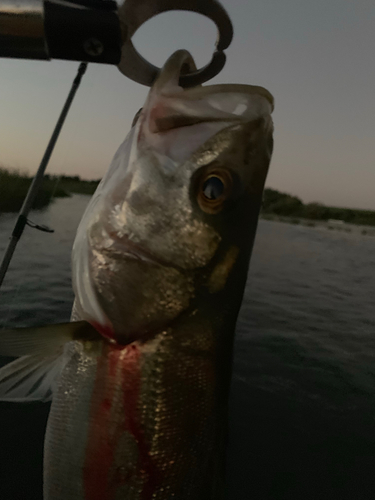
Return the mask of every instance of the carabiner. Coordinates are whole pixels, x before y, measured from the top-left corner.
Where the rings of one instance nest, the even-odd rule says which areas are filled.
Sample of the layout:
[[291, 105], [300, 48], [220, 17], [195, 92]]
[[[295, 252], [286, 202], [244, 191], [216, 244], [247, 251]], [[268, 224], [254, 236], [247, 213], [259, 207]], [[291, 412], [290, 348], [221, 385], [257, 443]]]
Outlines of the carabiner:
[[196, 86], [216, 76], [222, 69], [225, 63], [226, 57], [223, 51], [229, 46], [233, 37], [233, 28], [228, 14], [218, 1], [213, 0], [126, 0], [119, 10], [119, 16], [122, 29], [124, 43], [122, 47], [121, 60], [118, 66], [121, 72], [129, 78], [143, 85], [151, 86], [161, 70], [142, 57], [137, 51], [131, 41], [132, 36], [143, 23], [160, 13], [172, 10], [181, 10], [192, 11], [204, 15], [209, 18], [216, 24], [218, 31], [218, 36], [216, 44], [216, 49], [209, 64], [191, 73], [182, 75], [180, 79], [180, 85], [184, 87]]

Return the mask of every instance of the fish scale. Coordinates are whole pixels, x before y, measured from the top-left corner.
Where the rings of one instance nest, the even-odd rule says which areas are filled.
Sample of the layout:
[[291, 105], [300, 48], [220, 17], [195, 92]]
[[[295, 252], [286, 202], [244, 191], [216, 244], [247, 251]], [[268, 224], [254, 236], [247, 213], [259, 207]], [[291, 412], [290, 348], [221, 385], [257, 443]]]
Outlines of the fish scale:
[[[153, 341], [154, 346], [132, 344], [123, 349], [105, 343], [100, 357], [92, 356], [75, 346], [75, 351], [65, 369], [59, 390], [53, 401], [48, 426], [53, 432], [47, 432], [45, 468], [54, 477], [53, 470], [59, 470], [59, 482], [45, 482], [45, 494], [47, 498], [84, 498], [88, 500], [124, 498], [138, 500], [176, 498], [210, 498], [202, 488], [206, 470], [201, 467], [207, 450], [216, 436], [207, 427], [212, 426], [213, 408], [214, 369], [206, 351], [201, 352], [198, 363], [193, 352], [177, 352], [169, 346], [173, 342], [173, 331], [161, 333], [161, 338]], [[54, 452], [55, 441], [61, 444], [58, 453]], [[78, 396], [83, 389], [88, 398], [83, 399]], [[185, 478], [183, 486], [178, 480], [181, 476]], [[67, 478], [62, 488], [60, 481], [63, 477]], [[80, 442], [85, 442], [84, 446], [75, 446]], [[151, 379], [152, 385], [146, 382]]]
[[[89, 412], [97, 366], [97, 359], [84, 351], [81, 344], [77, 342], [68, 343], [65, 349], [65, 355], [69, 359], [61, 375], [59, 386], [53, 398], [47, 426], [44, 450], [44, 498], [66, 499], [85, 498], [82, 477], [81, 465], [84, 461], [88, 430]], [[79, 421], [82, 425], [75, 425]]]

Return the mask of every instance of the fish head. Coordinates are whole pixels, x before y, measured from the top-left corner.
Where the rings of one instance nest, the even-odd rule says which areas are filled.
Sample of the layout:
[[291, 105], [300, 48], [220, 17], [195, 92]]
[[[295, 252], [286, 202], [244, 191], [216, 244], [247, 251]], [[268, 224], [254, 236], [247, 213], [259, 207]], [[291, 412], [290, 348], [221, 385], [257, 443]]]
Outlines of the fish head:
[[73, 284], [76, 296], [75, 308], [78, 318], [88, 320], [107, 337], [120, 344], [145, 339], [166, 328], [182, 314], [208, 303], [218, 305], [230, 288], [237, 296], [234, 309], [238, 310], [241, 300], [261, 202], [263, 188], [272, 152], [272, 97], [264, 88], [245, 85], [219, 85], [184, 89], [177, 85], [181, 72], [195, 65], [187, 51], [177, 51], [167, 62], [152, 89], [128, 136], [117, 152], [107, 173], [98, 187], [80, 223], [73, 249]]

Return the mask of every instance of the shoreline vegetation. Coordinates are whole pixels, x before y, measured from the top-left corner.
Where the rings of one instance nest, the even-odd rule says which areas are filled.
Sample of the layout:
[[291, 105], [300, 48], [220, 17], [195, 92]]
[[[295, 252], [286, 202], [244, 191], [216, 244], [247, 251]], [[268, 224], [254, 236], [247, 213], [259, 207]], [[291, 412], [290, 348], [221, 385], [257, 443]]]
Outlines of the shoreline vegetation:
[[[361, 226], [375, 226], [375, 211], [332, 207], [317, 203], [304, 204], [299, 198], [270, 188], [265, 188], [260, 216], [265, 219], [304, 225], [312, 227], [316, 225], [324, 225], [328, 228], [346, 230], [346, 223]], [[47, 207], [55, 198], [68, 197], [75, 193], [89, 195], [93, 194], [100, 180], [85, 181], [78, 176], [55, 175], [47, 174], [44, 178], [43, 184], [33, 205], [33, 209], [41, 209]], [[19, 212], [31, 182], [33, 178], [18, 171], [0, 167], [0, 214], [6, 212]]]
[[[69, 197], [74, 193], [92, 195], [101, 180], [95, 180], [89, 181], [83, 180], [78, 176], [55, 175], [45, 174], [42, 186], [37, 195], [32, 208], [35, 209], [42, 209], [47, 207], [56, 198]], [[11, 212], [19, 212], [33, 178], [16, 170], [10, 170], [0, 166], [0, 213]]]
[[313, 203], [305, 204], [297, 197], [268, 188], [264, 190], [263, 201], [260, 216], [265, 219], [298, 224], [302, 223], [307, 226], [311, 227], [324, 225], [330, 229], [334, 229], [349, 230], [346, 225], [347, 224], [362, 226], [375, 226], [375, 211], [346, 208], [331, 207], [318, 203]]

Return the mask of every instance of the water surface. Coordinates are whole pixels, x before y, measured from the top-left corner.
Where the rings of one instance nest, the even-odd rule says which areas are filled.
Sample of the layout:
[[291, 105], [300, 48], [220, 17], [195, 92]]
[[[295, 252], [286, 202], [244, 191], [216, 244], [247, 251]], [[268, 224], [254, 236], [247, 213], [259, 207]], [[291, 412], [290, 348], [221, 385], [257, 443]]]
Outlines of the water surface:
[[[307, 227], [268, 221], [260, 221], [243, 304], [238, 323], [235, 347], [234, 375], [232, 384], [228, 468], [229, 500], [371, 499], [375, 497], [375, 368], [375, 282], [373, 272], [375, 264], [375, 238], [356, 231], [330, 231], [323, 227]], [[27, 228], [18, 247], [0, 295], [0, 327], [26, 326], [51, 322], [68, 321], [73, 298], [70, 277], [70, 253], [75, 231], [88, 200], [86, 196], [76, 195], [71, 198], [59, 199], [44, 212], [35, 212], [29, 217], [34, 221], [55, 228], [54, 235]], [[2, 403], [0, 407], [0, 499], [41, 499], [42, 456], [43, 436], [49, 404], [13, 405]], [[0, 253], [4, 249], [15, 218], [14, 214], [0, 215]]]

